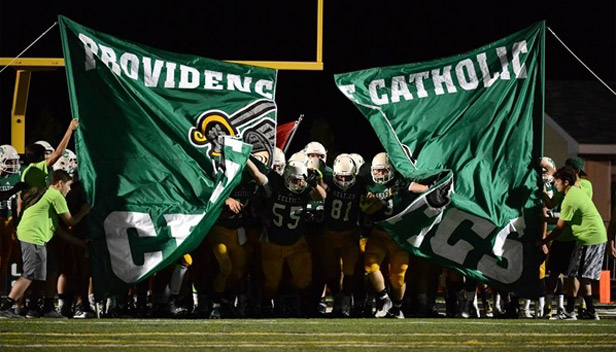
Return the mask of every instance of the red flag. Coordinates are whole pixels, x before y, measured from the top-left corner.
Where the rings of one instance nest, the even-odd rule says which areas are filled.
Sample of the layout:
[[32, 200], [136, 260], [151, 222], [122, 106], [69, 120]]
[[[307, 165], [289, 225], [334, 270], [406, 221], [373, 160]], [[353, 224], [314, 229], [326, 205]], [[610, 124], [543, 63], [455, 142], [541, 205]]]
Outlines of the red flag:
[[289, 137], [291, 136], [297, 125], [297, 121], [293, 121], [277, 126], [276, 142], [276, 146], [284, 151], [286, 145], [289, 141]]

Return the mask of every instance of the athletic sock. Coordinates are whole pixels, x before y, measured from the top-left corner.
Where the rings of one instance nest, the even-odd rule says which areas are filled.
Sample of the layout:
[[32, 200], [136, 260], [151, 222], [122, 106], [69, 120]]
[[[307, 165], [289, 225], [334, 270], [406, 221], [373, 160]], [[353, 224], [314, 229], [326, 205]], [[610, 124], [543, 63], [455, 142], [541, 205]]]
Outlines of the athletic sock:
[[0, 310], [5, 311], [11, 309], [14, 304], [16, 301], [9, 297], [6, 297], [6, 300], [5, 298], [0, 306]]
[[386, 290], [385, 289], [377, 293], [377, 295], [376, 295], [379, 300], [384, 300], [388, 298], [388, 295]]
[[563, 308], [565, 307], [564, 302], [564, 296], [565, 295], [561, 294], [559, 295], [558, 296], [558, 306], [559, 308]]
[[566, 309], [565, 309], [567, 313], [572, 313], [574, 310], [575, 309], [576, 297], [568, 296], [567, 298], [567, 302]]
[[590, 296], [583, 296], [583, 300], [585, 301], [586, 305], [586, 310], [590, 313], [595, 313], [595, 309], [592, 295], [588, 295]]

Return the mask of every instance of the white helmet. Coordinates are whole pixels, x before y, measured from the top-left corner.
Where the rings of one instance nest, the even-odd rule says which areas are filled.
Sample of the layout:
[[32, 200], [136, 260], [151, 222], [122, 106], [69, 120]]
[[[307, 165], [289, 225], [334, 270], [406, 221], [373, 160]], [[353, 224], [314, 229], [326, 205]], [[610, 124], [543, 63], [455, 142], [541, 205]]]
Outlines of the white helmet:
[[376, 154], [372, 161], [371, 168], [371, 172], [372, 178], [375, 183], [384, 184], [388, 182], [394, 178], [394, 170], [387, 153], [383, 152]]
[[19, 172], [20, 168], [19, 159], [20, 159], [19, 155], [14, 147], [10, 145], [0, 145], [0, 171], [11, 174]]
[[304, 151], [300, 151], [293, 154], [291, 156], [288, 160], [288, 162], [293, 161], [297, 161], [307, 166], [308, 165], [310, 160], [306, 154], [305, 155]]
[[273, 156], [272, 169], [279, 174], [282, 175], [284, 169], [286, 164], [285, 155], [283, 151], [279, 148], [276, 147], [274, 151]]
[[52, 147], [51, 144], [46, 141], [42, 140], [36, 142], [33, 144], [37, 144], [43, 146], [45, 149], [45, 157], [46, 159], [52, 154], [55, 152], [55, 148]]
[[360, 168], [362, 167], [365, 162], [363, 157], [360, 154], [356, 153], [350, 153], [349, 155], [353, 160], [355, 163], [357, 172], [355, 173], [359, 173]]
[[326, 163], [327, 157], [327, 151], [321, 143], [314, 141], [307, 144], [304, 149], [304, 153], [309, 157], [311, 154], [315, 154]]
[[63, 170], [72, 175], [77, 169], [77, 161], [76, 156], [70, 149], [66, 149], [62, 155], [53, 166], [53, 170]]
[[340, 154], [335, 158], [333, 165], [333, 180], [335, 184], [343, 190], [346, 190], [355, 184], [356, 180], [357, 168], [353, 159], [347, 154]]
[[307, 174], [307, 168], [305, 164], [301, 162], [294, 160], [290, 160], [286, 165], [284, 169], [282, 177], [284, 181], [285, 186], [291, 191], [298, 194], [302, 192], [306, 189], [307, 185], [305, 178]]

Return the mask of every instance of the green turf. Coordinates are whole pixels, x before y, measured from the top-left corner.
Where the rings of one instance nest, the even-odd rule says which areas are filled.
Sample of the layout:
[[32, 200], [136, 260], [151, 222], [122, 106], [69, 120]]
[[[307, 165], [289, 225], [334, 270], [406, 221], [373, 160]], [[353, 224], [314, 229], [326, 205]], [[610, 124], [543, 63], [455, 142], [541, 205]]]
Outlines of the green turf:
[[57, 320], [45, 319], [23, 320], [0, 320], [0, 351], [100, 351], [105, 350], [128, 351], [179, 351], [211, 349], [234, 351], [284, 351], [288, 350], [315, 351], [407, 350], [412, 348], [424, 351], [551, 351], [616, 351], [616, 320], [588, 321], [502, 320], [417, 319], [395, 320], [357, 319], [342, 320], [330, 319], [226, 320], [148, 320], [126, 319], [100, 320]]

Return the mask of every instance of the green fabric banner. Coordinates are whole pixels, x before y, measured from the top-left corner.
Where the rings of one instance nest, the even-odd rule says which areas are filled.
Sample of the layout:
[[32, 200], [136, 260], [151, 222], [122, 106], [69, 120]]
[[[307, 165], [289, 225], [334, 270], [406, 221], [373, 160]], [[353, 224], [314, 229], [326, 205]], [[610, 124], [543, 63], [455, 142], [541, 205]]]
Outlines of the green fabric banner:
[[542, 152], [544, 98], [544, 21], [474, 51], [428, 62], [377, 68], [336, 75], [335, 80], [338, 87], [370, 121], [396, 169], [405, 176], [417, 179], [419, 174], [432, 174], [442, 169], [451, 170], [455, 185], [449, 205], [436, 209], [427, 203], [428, 193], [407, 205], [406, 210], [378, 224], [385, 229], [405, 248], [418, 255], [432, 259], [463, 274], [505, 290], [527, 297], [535, 297], [537, 293], [539, 258], [535, 243], [540, 234], [538, 225], [541, 185], [536, 163]]
[[101, 298], [148, 277], [197, 247], [216, 220], [231, 190], [239, 183], [241, 174], [251, 149], [267, 164], [275, 144], [276, 118], [275, 91], [277, 70], [222, 62], [194, 56], [171, 53], [124, 41], [82, 26], [60, 15], [59, 19], [72, 112], [81, 123], [76, 135], [76, 149], [79, 162], [79, 175], [92, 208], [89, 218], [89, 250], [92, 262], [95, 295]]

